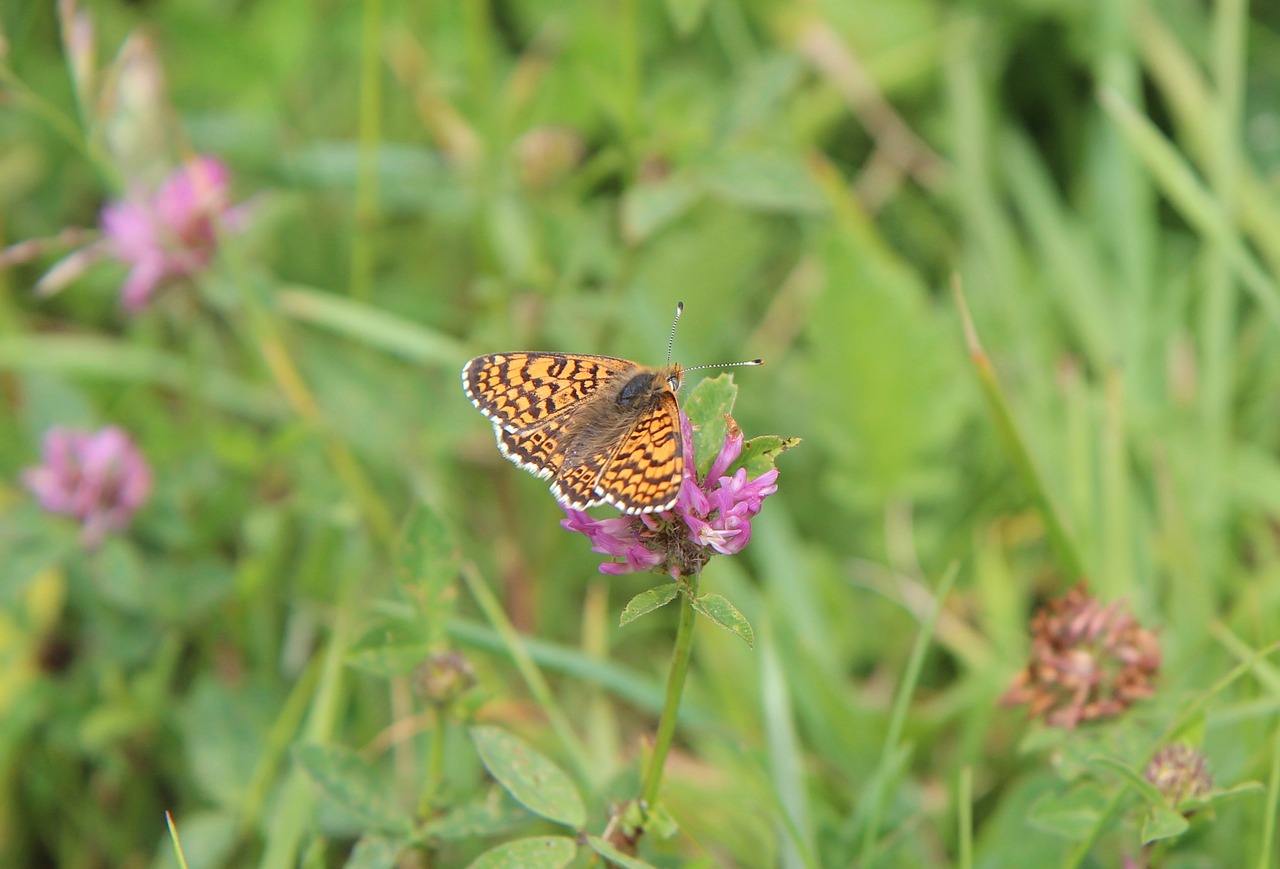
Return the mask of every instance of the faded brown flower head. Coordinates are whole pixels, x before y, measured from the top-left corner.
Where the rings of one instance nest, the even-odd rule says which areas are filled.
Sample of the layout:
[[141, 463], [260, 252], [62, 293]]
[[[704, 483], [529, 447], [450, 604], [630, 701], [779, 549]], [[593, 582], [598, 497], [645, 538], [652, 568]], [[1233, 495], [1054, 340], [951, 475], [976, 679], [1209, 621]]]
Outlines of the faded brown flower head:
[[545, 189], [561, 181], [580, 164], [586, 149], [583, 137], [574, 129], [562, 126], [545, 126], [532, 129], [520, 137], [515, 146], [515, 155], [522, 179], [527, 186], [536, 189]]
[[476, 679], [474, 669], [468, 659], [459, 652], [450, 650], [432, 655], [419, 666], [415, 673], [415, 685], [421, 696], [434, 706], [447, 706], [476, 684]]
[[1161, 652], [1155, 633], [1141, 626], [1119, 601], [1105, 606], [1091, 596], [1083, 583], [1037, 612], [1032, 621], [1032, 655], [1028, 666], [1018, 674], [1002, 699], [1003, 706], [1027, 705], [1029, 717], [1042, 716], [1048, 725], [1071, 729], [1083, 722], [1116, 717], [1136, 701], [1153, 695], [1153, 681], [1161, 662]]
[[1177, 807], [1186, 800], [1202, 796], [1212, 789], [1212, 779], [1203, 756], [1195, 749], [1183, 743], [1174, 743], [1164, 747], [1149, 761], [1144, 774], [1146, 779], [1162, 793], [1172, 806]]

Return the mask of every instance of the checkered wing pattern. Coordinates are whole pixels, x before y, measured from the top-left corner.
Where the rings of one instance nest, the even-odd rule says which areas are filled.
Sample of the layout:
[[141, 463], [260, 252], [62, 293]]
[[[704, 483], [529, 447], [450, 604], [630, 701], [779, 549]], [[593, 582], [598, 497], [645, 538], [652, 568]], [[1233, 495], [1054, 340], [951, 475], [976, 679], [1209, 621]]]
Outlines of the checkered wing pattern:
[[[552, 478], [551, 492], [566, 508], [581, 509], [607, 502], [631, 514], [666, 510], [674, 505], [682, 481], [683, 463], [676, 395], [665, 383], [666, 375], [611, 356], [517, 352], [476, 357], [464, 366], [461, 379], [468, 398], [494, 425], [498, 448], [508, 459], [542, 479]], [[622, 389], [635, 382], [666, 391], [655, 396], [657, 402], [628, 400]], [[648, 381], [634, 379], [648, 372]]]
[[[467, 363], [462, 372], [463, 389], [475, 407], [498, 427], [513, 434], [529, 432], [570, 411], [577, 404], [590, 397], [609, 379], [633, 367], [631, 362], [611, 357], [586, 355], [525, 352], [514, 352], [480, 356]], [[540, 455], [542, 448], [536, 446], [530, 450], [532, 456]]]
[[668, 392], [661, 396], [661, 401], [638, 420], [610, 461], [606, 462], [593, 490], [596, 496], [629, 514], [667, 510], [672, 508], [677, 500], [683, 477], [683, 460], [677, 399], [674, 393]]
[[566, 457], [565, 448], [571, 437], [567, 430], [571, 416], [563, 414], [533, 429], [522, 432], [510, 432], [495, 424], [495, 432], [499, 448], [503, 455], [522, 468], [542, 479], [552, 477], [560, 471]]

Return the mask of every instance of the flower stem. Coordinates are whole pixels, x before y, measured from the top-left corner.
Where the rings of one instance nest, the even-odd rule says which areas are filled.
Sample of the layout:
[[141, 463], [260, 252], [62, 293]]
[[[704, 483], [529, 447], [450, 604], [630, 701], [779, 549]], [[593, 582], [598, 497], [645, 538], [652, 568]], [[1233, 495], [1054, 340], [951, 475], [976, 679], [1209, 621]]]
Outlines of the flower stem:
[[682, 590], [679, 624], [667, 684], [666, 694], [653, 750], [645, 776], [640, 798], [640, 806], [646, 817], [651, 807], [656, 803], [666, 758], [673, 740], [680, 701], [690, 661], [695, 617], [693, 602], [697, 594], [698, 576], [694, 575]]

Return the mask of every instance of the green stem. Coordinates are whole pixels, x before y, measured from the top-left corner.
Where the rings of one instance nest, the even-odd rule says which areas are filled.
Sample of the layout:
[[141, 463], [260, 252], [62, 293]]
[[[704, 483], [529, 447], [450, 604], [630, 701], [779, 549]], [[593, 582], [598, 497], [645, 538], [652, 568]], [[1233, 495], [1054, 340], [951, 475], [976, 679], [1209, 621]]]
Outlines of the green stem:
[[437, 707], [436, 714], [435, 728], [432, 734], [424, 786], [418, 809], [419, 817], [425, 819], [430, 817], [438, 799], [440, 784], [443, 778], [444, 745], [446, 734], [447, 721], [443, 707]]
[[697, 596], [698, 576], [691, 577], [681, 596], [681, 606], [678, 630], [672, 657], [663, 709], [661, 715], [654, 748], [645, 777], [640, 797], [641, 809], [646, 815], [651, 807], [656, 804], [666, 758], [673, 740], [681, 697], [690, 662], [695, 616], [693, 601]]
[[379, 215], [379, 177], [378, 152], [381, 136], [381, 43], [383, 23], [383, 0], [365, 0], [363, 7], [360, 76], [359, 131], [359, 158], [354, 207], [355, 223], [352, 245], [350, 276], [350, 292], [355, 299], [369, 300], [373, 283], [375, 230]]

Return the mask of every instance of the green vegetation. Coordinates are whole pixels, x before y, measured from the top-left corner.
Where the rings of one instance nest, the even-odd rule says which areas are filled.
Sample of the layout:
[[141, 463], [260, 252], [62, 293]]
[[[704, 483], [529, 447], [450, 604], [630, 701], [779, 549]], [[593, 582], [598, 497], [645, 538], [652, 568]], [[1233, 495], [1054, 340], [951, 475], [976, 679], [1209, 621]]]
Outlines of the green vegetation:
[[[10, 0], [0, 5], [0, 397], [0, 865], [28, 867], [412, 867], [613, 865], [671, 867], [1280, 866], [1280, 340], [1280, 17], [1237, 0], [888, 0], [878, 3], [682, 0], [259, 2]], [[734, 369], [734, 414], [745, 435], [801, 439], [757, 441], [746, 463], [754, 478], [775, 460], [780, 476], [741, 553], [711, 558], [690, 596], [646, 573], [608, 576], [541, 481], [505, 462], [459, 385], [460, 366], [475, 354], [524, 349], [608, 354], [659, 366], [676, 301], [686, 302], [673, 357], [687, 366], [764, 357], [765, 367]], [[94, 492], [112, 514], [50, 500], [94, 474], [43, 452], [55, 427], [78, 449], [110, 452], [125, 470]], [[692, 655], [669, 756], [650, 764], [679, 623]], [[1064, 671], [1028, 674], [1032, 613], [1083, 581], [1090, 590], [1037, 624], [1039, 661], [1061, 650]], [[1093, 677], [1131, 692], [1106, 715], [1063, 688]], [[183, 237], [142, 238], [154, 215], [167, 177]], [[1046, 721], [999, 702], [1021, 671], [1023, 701], [1057, 704]], [[725, 401], [689, 405], [706, 446]]]

